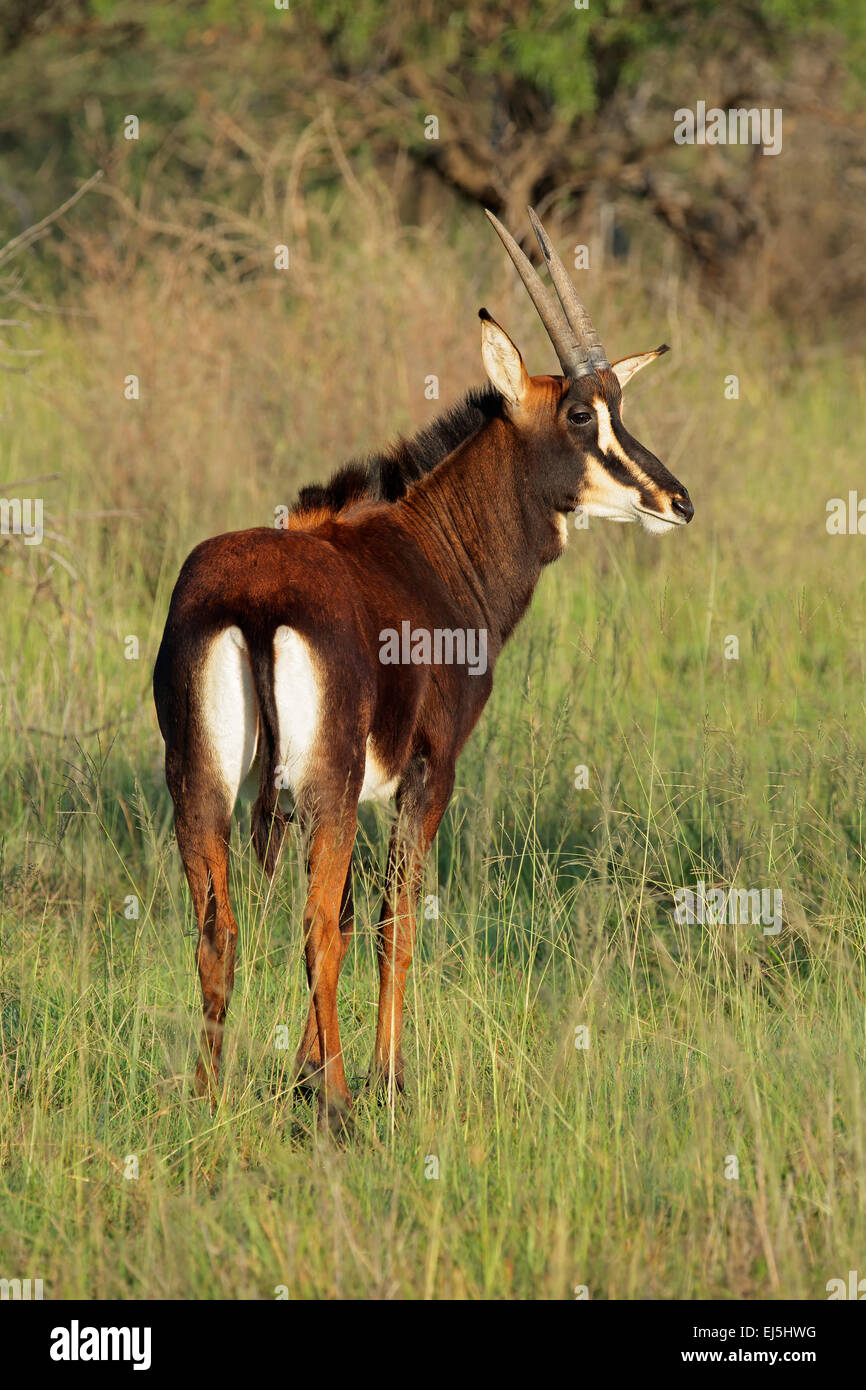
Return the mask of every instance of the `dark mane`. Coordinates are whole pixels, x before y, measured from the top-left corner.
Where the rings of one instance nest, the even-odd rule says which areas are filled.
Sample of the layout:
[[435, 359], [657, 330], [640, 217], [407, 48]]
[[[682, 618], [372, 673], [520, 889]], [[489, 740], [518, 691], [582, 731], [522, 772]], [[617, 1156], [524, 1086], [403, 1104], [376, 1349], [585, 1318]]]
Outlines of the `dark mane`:
[[292, 511], [293, 516], [310, 513], [336, 513], [361, 500], [395, 502], [488, 421], [501, 415], [503, 402], [499, 393], [491, 386], [471, 390], [464, 399], [409, 439], [400, 438], [383, 452], [347, 462], [324, 484], [310, 484], [301, 489]]

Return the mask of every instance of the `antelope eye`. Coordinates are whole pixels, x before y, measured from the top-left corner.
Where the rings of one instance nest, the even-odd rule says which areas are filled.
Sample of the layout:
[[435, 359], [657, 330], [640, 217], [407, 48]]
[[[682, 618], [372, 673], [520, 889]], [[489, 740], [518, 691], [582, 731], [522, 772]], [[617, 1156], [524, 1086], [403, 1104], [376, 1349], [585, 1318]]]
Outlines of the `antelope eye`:
[[593, 418], [592, 413], [585, 410], [576, 408], [569, 411], [567, 417], [570, 423], [577, 425], [584, 425], [589, 424]]

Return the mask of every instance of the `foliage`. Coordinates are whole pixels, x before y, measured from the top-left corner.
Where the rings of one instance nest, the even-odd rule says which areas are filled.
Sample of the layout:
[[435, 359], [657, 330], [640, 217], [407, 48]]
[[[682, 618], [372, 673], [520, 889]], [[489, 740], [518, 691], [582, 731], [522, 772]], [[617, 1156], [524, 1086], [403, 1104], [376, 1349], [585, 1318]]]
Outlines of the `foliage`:
[[[290, 156], [313, 138], [301, 170], [309, 190], [328, 198], [341, 180], [335, 138], [349, 161], [389, 177], [404, 153], [412, 163], [400, 209], [405, 221], [423, 223], [446, 195], [488, 204], [521, 228], [525, 203], [591, 221], [599, 202], [611, 205], [630, 236], [654, 220], [711, 285], [748, 296], [748, 268], [769, 244], [776, 249], [776, 307], [785, 310], [812, 281], [796, 231], [814, 195], [814, 167], [824, 167], [838, 237], [849, 246], [866, 241], [859, 151], [866, 29], [862, 7], [786, 0], [743, 0], [721, 7], [712, 0], [617, 0], [580, 11], [560, 0], [484, 0], [460, 7], [433, 0], [411, 6], [367, 0], [323, 0], [280, 11], [254, 0], [206, 0], [179, 8], [148, 0], [79, 0], [72, 10], [48, 0], [29, 6], [6, 0], [0, 24], [0, 241], [62, 201], [78, 181], [102, 166], [112, 187], [168, 220], [206, 188], [211, 205], [250, 215], [257, 152], [281, 151], [280, 177], [289, 177]], [[698, 162], [672, 143], [673, 110], [701, 99], [720, 105], [781, 106], [799, 134], [782, 159], [746, 158], [742, 149], [720, 150]], [[853, 266], [840, 258], [828, 308], [846, 309], [866, 284], [866, 271], [857, 255]], [[105, 199], [91, 210], [91, 226], [116, 226], [117, 207]], [[793, 223], [778, 210], [791, 186], [801, 192]], [[826, 231], [811, 258], [835, 258], [834, 236]], [[123, 121], [132, 112], [142, 122], [138, 141], [124, 140]], [[425, 116], [439, 119], [439, 139], [425, 138]], [[323, 138], [326, 116], [334, 132]]]

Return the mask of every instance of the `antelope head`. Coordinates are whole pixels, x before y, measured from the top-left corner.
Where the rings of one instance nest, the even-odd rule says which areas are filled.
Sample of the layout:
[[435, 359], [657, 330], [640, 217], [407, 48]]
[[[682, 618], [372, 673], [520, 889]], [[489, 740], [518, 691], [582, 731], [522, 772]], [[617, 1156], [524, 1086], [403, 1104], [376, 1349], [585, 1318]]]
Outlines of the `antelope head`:
[[506, 401], [507, 414], [518, 431], [536, 440], [539, 465], [530, 481], [543, 506], [562, 518], [579, 507], [590, 515], [625, 522], [638, 521], [648, 532], [663, 533], [691, 521], [694, 509], [686, 489], [651, 452], [627, 431], [622, 420], [622, 390], [635, 373], [668, 350], [666, 345], [610, 363], [586, 309], [533, 209], [529, 216], [556, 291], [555, 300], [521, 248], [491, 212], [487, 212], [540, 315], [562, 367], [562, 377], [529, 377], [519, 352], [504, 330], [482, 308], [482, 354], [487, 375]]

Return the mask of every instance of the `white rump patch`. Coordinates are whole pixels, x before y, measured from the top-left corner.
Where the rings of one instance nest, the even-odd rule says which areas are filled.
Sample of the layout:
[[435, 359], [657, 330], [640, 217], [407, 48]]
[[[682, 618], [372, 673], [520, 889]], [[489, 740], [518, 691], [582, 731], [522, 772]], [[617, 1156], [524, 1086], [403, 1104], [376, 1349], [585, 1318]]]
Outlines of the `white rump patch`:
[[292, 628], [282, 625], [274, 633], [274, 688], [278, 719], [278, 762], [279, 786], [296, 794], [304, 783], [316, 742], [319, 727], [321, 699], [318, 681], [309, 647], [305, 639]]
[[[327, 739], [327, 728], [322, 719], [322, 696], [319, 679], [307, 641], [290, 627], [280, 626], [274, 636], [275, 668], [274, 681], [279, 723], [279, 747], [281, 755], [281, 785], [296, 795], [306, 782], [320, 736]], [[359, 801], [387, 801], [393, 796], [400, 777], [388, 778], [373, 752], [371, 738], [367, 738], [365, 770]]]
[[203, 722], [212, 757], [221, 775], [232, 806], [255, 758], [257, 742], [257, 703], [245, 640], [240, 629], [234, 625], [220, 633], [213, 641], [205, 659], [203, 674]]
[[[224, 630], [212, 643], [205, 662], [203, 682], [203, 719], [212, 756], [219, 770], [233, 806], [239, 794], [252, 800], [258, 793], [258, 708], [245, 639], [237, 626]], [[283, 624], [274, 633], [274, 691], [278, 723], [277, 775], [281, 804], [290, 806], [312, 773], [313, 758], [321, 737], [327, 738], [327, 728], [322, 729], [322, 687], [309, 644], [297, 631]], [[364, 778], [359, 800], [385, 802], [393, 796], [400, 777], [389, 778], [376, 757], [368, 737]]]

